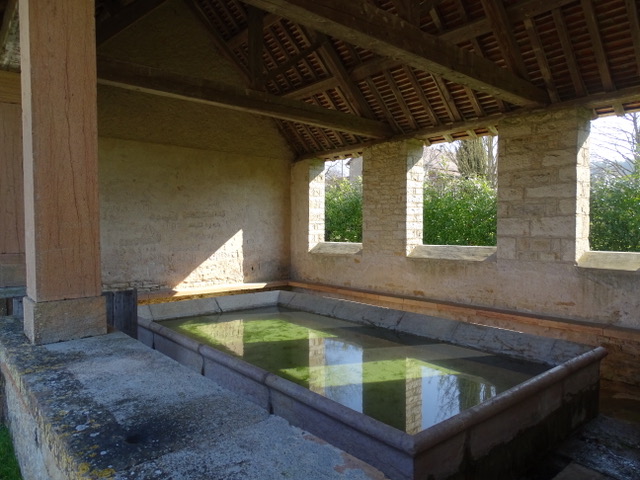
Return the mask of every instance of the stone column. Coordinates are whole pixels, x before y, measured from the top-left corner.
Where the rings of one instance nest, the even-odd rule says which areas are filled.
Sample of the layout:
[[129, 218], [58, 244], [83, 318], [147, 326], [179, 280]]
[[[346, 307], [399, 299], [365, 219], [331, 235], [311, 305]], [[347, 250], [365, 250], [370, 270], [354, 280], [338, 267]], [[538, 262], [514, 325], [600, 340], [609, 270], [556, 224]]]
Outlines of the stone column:
[[42, 344], [106, 333], [105, 305], [101, 292], [97, 150], [96, 61], [94, 3], [81, 0], [58, 0], [51, 2], [19, 0], [22, 85], [25, 213], [27, 292], [24, 305], [25, 333], [33, 343]]
[[366, 148], [363, 155], [363, 252], [377, 255], [405, 257], [415, 246], [422, 244], [423, 216], [423, 191], [424, 171], [422, 160], [424, 147], [421, 141], [412, 141], [389, 142]]
[[325, 213], [325, 179], [324, 170], [325, 164], [323, 160], [314, 160], [310, 162], [309, 171], [309, 188], [308, 223], [309, 227], [308, 238], [308, 250], [310, 250], [319, 243], [325, 242], [325, 223], [324, 219]]
[[497, 254], [499, 259], [545, 262], [558, 262], [574, 264], [589, 247], [589, 156], [588, 143], [591, 115], [589, 110], [572, 108], [524, 115], [502, 121], [499, 126]]
[[24, 242], [24, 207], [23, 184], [22, 147], [22, 129], [21, 108], [20, 104], [0, 103], [0, 288], [26, 285], [24, 258], [25, 247]]

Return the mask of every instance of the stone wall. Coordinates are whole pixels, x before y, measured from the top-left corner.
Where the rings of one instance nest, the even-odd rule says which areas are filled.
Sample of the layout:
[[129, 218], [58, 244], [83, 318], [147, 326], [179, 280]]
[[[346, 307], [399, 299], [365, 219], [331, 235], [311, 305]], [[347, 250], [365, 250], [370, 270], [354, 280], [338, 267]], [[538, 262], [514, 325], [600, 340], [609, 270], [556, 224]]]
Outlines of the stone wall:
[[[273, 122], [269, 119], [195, 103], [100, 86], [98, 92], [100, 151], [101, 238], [103, 281], [105, 289], [137, 287], [143, 289], [171, 288], [186, 289], [238, 283], [283, 279], [288, 277], [289, 227], [289, 165], [292, 155]], [[222, 82], [242, 83], [241, 75], [217, 54], [209, 33], [182, 1], [171, 0], [137, 23], [100, 47], [99, 55], [157, 67], [185, 75], [201, 76]]]
[[[640, 273], [637, 253], [623, 256], [621, 262], [632, 266], [623, 271], [605, 264], [587, 266], [582, 261], [587, 237], [585, 214], [588, 185], [585, 164], [589, 119], [583, 111], [570, 109], [518, 117], [504, 124], [500, 130], [500, 167], [498, 245], [494, 255], [483, 255], [474, 260], [458, 259], [451, 255], [438, 256], [437, 249], [429, 249], [430, 255], [417, 254], [419, 247], [407, 256], [397, 244], [390, 256], [387, 246], [375, 244], [368, 233], [364, 232], [362, 249], [356, 254], [327, 254], [327, 249], [309, 248], [306, 241], [307, 229], [302, 212], [308, 208], [308, 173], [311, 161], [296, 163], [293, 168], [292, 279], [382, 293], [551, 316], [574, 321], [640, 329]], [[392, 173], [398, 188], [375, 189], [375, 203], [385, 208], [393, 216], [384, 223], [396, 225], [398, 238], [406, 237], [407, 198], [397, 189], [409, 189], [411, 178]], [[371, 148], [365, 154], [364, 190], [399, 165], [407, 169], [407, 152], [399, 148]], [[379, 227], [374, 208], [364, 207], [365, 226]], [[384, 155], [368, 163], [368, 155]]]
[[240, 155], [107, 138], [100, 138], [101, 233], [103, 281], [106, 289], [137, 287], [143, 289], [170, 288], [186, 289], [211, 287], [215, 285], [283, 279], [288, 278], [288, 224], [286, 216], [289, 210], [288, 164], [284, 159]]

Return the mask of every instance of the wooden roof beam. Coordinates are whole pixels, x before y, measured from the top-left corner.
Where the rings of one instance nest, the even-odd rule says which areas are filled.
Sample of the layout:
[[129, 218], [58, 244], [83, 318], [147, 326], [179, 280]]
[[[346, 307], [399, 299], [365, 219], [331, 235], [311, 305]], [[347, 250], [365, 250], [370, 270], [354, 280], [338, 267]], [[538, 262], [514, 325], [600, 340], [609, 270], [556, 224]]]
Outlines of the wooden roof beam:
[[[230, 49], [236, 49], [240, 47], [243, 43], [248, 42], [249, 34], [249, 27], [241, 31], [227, 41], [227, 44]], [[263, 28], [266, 29], [280, 21], [281, 17], [271, 14], [266, 14], [263, 18]]]
[[370, 50], [380, 55], [392, 58], [417, 69], [438, 75], [451, 81], [518, 105], [532, 106], [545, 104], [549, 101], [547, 93], [525, 80], [481, 57], [443, 41], [437, 37], [428, 34], [402, 20], [397, 16], [379, 9], [363, 0], [353, 0], [349, 2], [342, 0], [244, 0], [244, 2], [350, 43]]
[[631, 24], [631, 32], [634, 48], [637, 67], [637, 72], [640, 76], [640, 13], [637, 5], [634, 0], [625, 0], [626, 8], [628, 13], [628, 17]]
[[388, 126], [380, 122], [272, 95], [257, 91], [171, 73], [150, 67], [132, 64], [111, 59], [100, 58], [98, 62], [98, 84], [105, 85], [165, 97], [200, 103], [310, 125], [318, 127], [347, 132], [367, 137], [382, 138], [389, 136], [393, 133]]
[[605, 91], [610, 91], [614, 90], [614, 83], [609, 68], [606, 54], [602, 43], [599, 26], [598, 26], [592, 2], [591, 0], [582, 0], [581, 3], [584, 11], [585, 19], [591, 40], [601, 80]]
[[482, 0], [483, 8], [486, 14], [503, 56], [509, 69], [516, 73], [522, 78], [528, 79], [527, 71], [516, 41], [510, 21], [503, 3], [492, 0]]

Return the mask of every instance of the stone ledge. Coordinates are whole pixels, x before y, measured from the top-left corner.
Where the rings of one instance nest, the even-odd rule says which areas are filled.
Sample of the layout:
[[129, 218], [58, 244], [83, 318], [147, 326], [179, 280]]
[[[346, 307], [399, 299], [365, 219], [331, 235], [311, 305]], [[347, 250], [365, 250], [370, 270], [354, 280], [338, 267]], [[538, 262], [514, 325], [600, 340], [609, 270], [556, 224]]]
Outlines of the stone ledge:
[[362, 255], [362, 243], [336, 242], [322, 242], [315, 245], [310, 251], [312, 254], [329, 255], [337, 256]]
[[418, 245], [413, 248], [408, 257], [414, 259], [427, 259], [465, 261], [494, 261], [497, 249], [495, 246], [460, 246], [438, 245]]
[[148, 480], [172, 478], [269, 478], [343, 479], [346, 470], [352, 479], [382, 479], [380, 472], [252, 404], [215, 383], [121, 333], [117, 333], [43, 346], [30, 345], [23, 333], [22, 321], [13, 317], [0, 317], [0, 362], [2, 378], [0, 400], [6, 400], [6, 420], [11, 431], [24, 480], [109, 479]]
[[588, 269], [612, 270], [616, 271], [635, 272], [640, 272], [640, 253], [628, 252], [590, 251], [583, 254], [578, 261], [578, 267]]

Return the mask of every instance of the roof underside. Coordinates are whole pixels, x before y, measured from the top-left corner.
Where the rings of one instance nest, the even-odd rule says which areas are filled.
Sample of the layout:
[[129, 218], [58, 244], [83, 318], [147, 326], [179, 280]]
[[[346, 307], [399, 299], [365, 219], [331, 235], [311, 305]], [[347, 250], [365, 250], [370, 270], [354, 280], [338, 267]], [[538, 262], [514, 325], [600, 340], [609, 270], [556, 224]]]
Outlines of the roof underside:
[[[388, 139], [417, 137], [431, 143], [495, 133], [500, 118], [530, 109], [567, 105], [592, 107], [595, 115], [619, 114], [640, 109], [640, 0], [195, 0], [184, 0], [208, 29], [219, 51], [236, 66], [247, 83], [224, 99], [230, 108], [251, 99], [251, 110], [274, 118], [299, 159], [316, 156], [327, 158], [358, 155], [366, 144]], [[164, 0], [96, 0], [97, 39], [100, 44], [162, 4]], [[98, 74], [117, 84], [145, 83], [140, 74], [124, 78], [116, 74], [117, 64], [104, 72]], [[6, 0], [0, 6], [6, 10], [0, 40], [6, 42], [14, 0]], [[210, 101], [212, 92], [180, 90], [181, 96]], [[173, 83], [153, 84], [152, 89], [172, 90], [172, 85], [194, 82], [172, 77]]]

